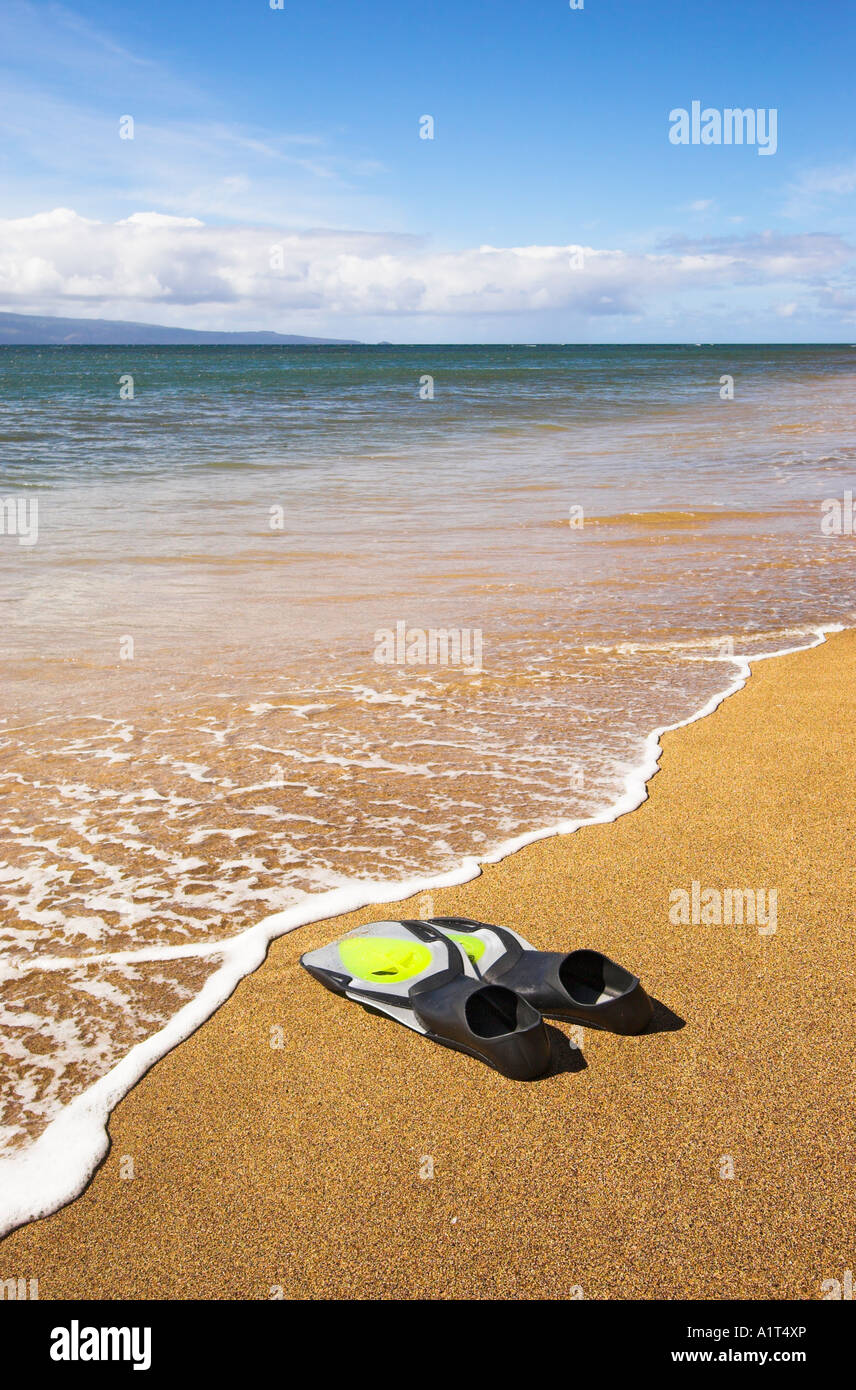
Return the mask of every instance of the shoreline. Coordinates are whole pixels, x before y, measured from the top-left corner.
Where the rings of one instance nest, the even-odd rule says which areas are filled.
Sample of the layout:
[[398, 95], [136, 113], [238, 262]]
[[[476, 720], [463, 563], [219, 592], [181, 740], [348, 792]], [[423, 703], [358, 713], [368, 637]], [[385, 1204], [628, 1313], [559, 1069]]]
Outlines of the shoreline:
[[[856, 632], [849, 630], [761, 669], [736, 699], [665, 739], [660, 773], [636, 815], [531, 845], [463, 886], [436, 891], [432, 911], [509, 922], [540, 947], [602, 949], [639, 973], [658, 1005], [654, 1029], [636, 1039], [585, 1030], [581, 1050], [554, 1028], [555, 1069], [537, 1082], [517, 1084], [321, 990], [296, 963], [300, 953], [371, 917], [365, 910], [274, 941], [268, 959], [184, 1045], [163, 1057], [110, 1118], [111, 1152], [78, 1200], [0, 1243], [3, 1278], [36, 1278], [41, 1299], [511, 1298], [821, 1298], [824, 1282], [853, 1267], [852, 1047], [853, 806], [850, 774], [856, 737], [847, 717], [856, 676]], [[669, 889], [695, 881], [778, 888], [778, 932], [766, 937], [751, 927], [672, 927], [668, 916]]]
[[[755, 663], [789, 656], [824, 645], [829, 635], [848, 630], [840, 623], [822, 623], [811, 628], [815, 641], [752, 656], [711, 656], [698, 659], [737, 667], [733, 682], [684, 720], [655, 728], [647, 735], [639, 763], [626, 774], [623, 792], [609, 805], [591, 817], [567, 820], [508, 839], [485, 857], [467, 856], [457, 867], [442, 874], [395, 883], [370, 881], [312, 896], [311, 910], [304, 903], [270, 915], [226, 942], [105, 953], [90, 958], [94, 962], [128, 963], [221, 955], [223, 962], [195, 997], [154, 1033], [133, 1047], [106, 1074], [67, 1104], [31, 1146], [0, 1160], [0, 1241], [23, 1225], [44, 1218], [74, 1201], [85, 1189], [109, 1150], [108, 1126], [112, 1112], [150, 1070], [214, 1016], [244, 980], [263, 965], [274, 942], [301, 927], [318, 924], [383, 903], [396, 904], [446, 888], [459, 887], [480, 877], [487, 867], [499, 864], [531, 845], [556, 837], [570, 836], [585, 828], [611, 824], [640, 807], [649, 797], [648, 785], [660, 769], [663, 736], [690, 726], [716, 712], [724, 702], [747, 686]], [[45, 957], [33, 969], [63, 969], [68, 962], [61, 957]]]
[[[534, 843], [462, 886], [436, 890], [431, 912], [509, 922], [542, 948], [600, 948], [638, 973], [658, 1003], [654, 1029], [636, 1039], [585, 1030], [580, 1050], [554, 1027], [554, 1072], [523, 1086], [325, 992], [298, 967], [298, 954], [371, 917], [364, 909], [273, 942], [267, 960], [185, 1044], [164, 1056], [109, 1119], [111, 1152], [78, 1200], [0, 1243], [3, 1278], [37, 1278], [40, 1298], [820, 1298], [823, 1282], [854, 1266], [850, 1214], [856, 1194], [851, 1138], [852, 975], [853, 813], [849, 773], [855, 737], [846, 717], [856, 673], [856, 631], [848, 631], [761, 669], [736, 700], [665, 738], [660, 773], [636, 815]], [[765, 885], [779, 890], [778, 930], [772, 937], [750, 928], [672, 927], [668, 916], [669, 889], [694, 882]]]

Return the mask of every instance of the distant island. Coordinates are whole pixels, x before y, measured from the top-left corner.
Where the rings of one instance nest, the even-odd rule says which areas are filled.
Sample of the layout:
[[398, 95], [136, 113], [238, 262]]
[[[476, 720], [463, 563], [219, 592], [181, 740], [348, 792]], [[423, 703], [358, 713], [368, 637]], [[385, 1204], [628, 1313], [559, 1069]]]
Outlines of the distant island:
[[98, 319], [79, 319], [0, 312], [0, 346], [37, 345], [101, 345], [114, 346], [149, 345], [305, 345], [358, 346], [358, 340], [333, 339], [284, 334], [268, 331], [223, 332], [174, 328], [144, 323]]

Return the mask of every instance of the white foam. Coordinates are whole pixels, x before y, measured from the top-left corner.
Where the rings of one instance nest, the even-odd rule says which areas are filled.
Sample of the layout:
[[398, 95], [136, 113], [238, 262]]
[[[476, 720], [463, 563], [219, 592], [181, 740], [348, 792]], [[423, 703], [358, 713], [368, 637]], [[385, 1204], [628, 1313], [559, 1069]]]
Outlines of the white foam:
[[260, 702], [247, 705], [247, 711], [252, 714], [258, 714], [283, 709], [294, 711], [301, 716], [312, 712], [329, 710], [334, 707], [325, 703], [294, 704], [294, 703], [275, 704], [267, 702]]
[[[222, 956], [222, 962], [197, 995], [156, 1032], [133, 1047], [116, 1065], [67, 1105], [28, 1148], [0, 1159], [0, 1237], [20, 1225], [53, 1212], [79, 1195], [110, 1148], [106, 1124], [114, 1107], [156, 1062], [198, 1028], [232, 994], [239, 981], [261, 965], [271, 941], [303, 925], [346, 913], [376, 903], [404, 900], [419, 893], [467, 882], [480, 875], [482, 864], [495, 863], [531, 843], [559, 834], [570, 834], [584, 826], [609, 823], [635, 809], [648, 798], [647, 783], [658, 769], [663, 735], [707, 716], [747, 683], [753, 663], [821, 645], [829, 633], [843, 631], [842, 623], [811, 628], [815, 641], [751, 656], [711, 656], [738, 668], [733, 682], [688, 718], [653, 730], [646, 739], [641, 762], [626, 774], [623, 791], [611, 805], [589, 817], [565, 821], [511, 838], [480, 860], [469, 855], [454, 869], [441, 875], [396, 882], [358, 880], [319, 894], [308, 894], [301, 903], [267, 917], [248, 930], [227, 941], [109, 953], [87, 959], [87, 963], [129, 964], [186, 957]], [[23, 969], [57, 970], [81, 964], [80, 958], [45, 957], [27, 961]]]

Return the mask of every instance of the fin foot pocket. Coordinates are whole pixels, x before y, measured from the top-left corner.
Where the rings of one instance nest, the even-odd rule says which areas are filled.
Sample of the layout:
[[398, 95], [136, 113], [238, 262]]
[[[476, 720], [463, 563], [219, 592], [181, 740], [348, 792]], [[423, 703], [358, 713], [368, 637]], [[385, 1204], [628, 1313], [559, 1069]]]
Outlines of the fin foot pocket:
[[638, 977], [601, 953], [590, 949], [581, 949], [567, 953], [538, 951], [511, 929], [469, 919], [453, 918], [433, 918], [432, 924], [455, 941], [477, 941], [481, 949], [474, 965], [486, 982], [501, 984], [512, 990], [546, 1017], [625, 1034], [638, 1034], [649, 1025], [653, 1012], [651, 1002]]

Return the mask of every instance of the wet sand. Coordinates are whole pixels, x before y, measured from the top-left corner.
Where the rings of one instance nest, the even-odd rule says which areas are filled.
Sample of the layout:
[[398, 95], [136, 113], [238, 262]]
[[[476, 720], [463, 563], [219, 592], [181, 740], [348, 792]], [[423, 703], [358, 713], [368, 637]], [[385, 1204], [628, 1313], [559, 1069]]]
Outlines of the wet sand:
[[[113, 1114], [110, 1154], [86, 1191], [63, 1211], [11, 1234], [0, 1246], [0, 1278], [38, 1278], [40, 1298], [311, 1298], [819, 1298], [822, 1284], [856, 1265], [856, 1177], [853, 955], [856, 632], [845, 632], [817, 649], [758, 664], [748, 686], [704, 720], [665, 737], [661, 767], [644, 806], [615, 823], [536, 843], [463, 886], [303, 928], [273, 944], [266, 962], [196, 1034], [156, 1065]], [[534, 1083], [519, 1084], [325, 992], [297, 966], [299, 954], [375, 917], [424, 916], [430, 910], [508, 923], [544, 948], [596, 947], [638, 972], [659, 1004], [653, 1031], [636, 1039], [585, 1031], [578, 1050], [562, 1024], [554, 1028], [555, 1071]], [[700, 887], [777, 890], [777, 930], [766, 936], [756, 926], [676, 925], [669, 921], [670, 891]]]

